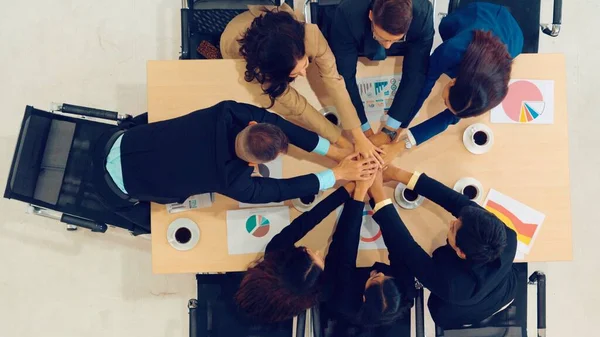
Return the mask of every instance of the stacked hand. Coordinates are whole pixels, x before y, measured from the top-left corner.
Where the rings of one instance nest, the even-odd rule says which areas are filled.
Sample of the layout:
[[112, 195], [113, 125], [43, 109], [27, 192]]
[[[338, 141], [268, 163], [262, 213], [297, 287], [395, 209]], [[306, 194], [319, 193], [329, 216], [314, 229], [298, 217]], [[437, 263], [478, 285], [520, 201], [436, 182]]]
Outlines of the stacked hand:
[[358, 153], [354, 153], [343, 159], [337, 166], [332, 169], [336, 180], [341, 180], [360, 181], [372, 179], [380, 165], [379, 163], [372, 159], [361, 159]]
[[381, 155], [386, 153], [384, 151], [373, 144], [364, 134], [360, 133], [360, 136], [355, 138], [355, 152], [357, 152], [364, 158], [373, 158], [377, 160], [383, 166], [384, 161]]

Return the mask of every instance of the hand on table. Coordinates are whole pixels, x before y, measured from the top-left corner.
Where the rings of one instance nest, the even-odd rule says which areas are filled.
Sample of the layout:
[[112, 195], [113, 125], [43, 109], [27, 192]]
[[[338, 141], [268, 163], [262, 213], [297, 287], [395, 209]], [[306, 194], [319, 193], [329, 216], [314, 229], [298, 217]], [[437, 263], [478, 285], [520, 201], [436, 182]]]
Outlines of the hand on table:
[[358, 153], [354, 153], [343, 159], [337, 166], [332, 169], [336, 180], [350, 180], [359, 181], [372, 179], [380, 165], [373, 159], [361, 159]]

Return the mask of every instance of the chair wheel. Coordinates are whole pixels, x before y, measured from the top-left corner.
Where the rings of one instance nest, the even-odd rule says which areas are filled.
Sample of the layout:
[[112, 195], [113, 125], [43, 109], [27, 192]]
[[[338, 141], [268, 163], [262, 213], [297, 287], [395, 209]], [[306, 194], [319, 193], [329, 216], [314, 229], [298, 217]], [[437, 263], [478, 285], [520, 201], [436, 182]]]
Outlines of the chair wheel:
[[73, 225], [66, 225], [67, 232], [68, 231], [75, 231], [79, 228], [77, 226]]

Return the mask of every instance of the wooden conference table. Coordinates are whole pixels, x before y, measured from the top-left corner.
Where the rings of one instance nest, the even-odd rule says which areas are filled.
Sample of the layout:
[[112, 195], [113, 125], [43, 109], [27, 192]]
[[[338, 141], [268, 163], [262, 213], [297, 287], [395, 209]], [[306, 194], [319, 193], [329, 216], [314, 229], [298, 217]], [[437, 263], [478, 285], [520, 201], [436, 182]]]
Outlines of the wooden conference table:
[[[546, 79], [555, 81], [555, 119], [553, 125], [490, 124], [490, 114], [462, 121], [423, 145], [405, 152], [393, 162], [404, 169], [424, 172], [451, 187], [461, 177], [475, 177], [483, 184], [485, 196], [491, 187], [547, 215], [526, 262], [572, 260], [572, 247], [569, 179], [565, 58], [561, 55], [523, 54], [514, 61], [512, 79]], [[154, 273], [220, 272], [245, 270], [260, 254], [228, 255], [226, 229], [226, 210], [238, 209], [238, 202], [218, 194], [211, 208], [169, 215], [164, 205], [152, 204], [152, 264]], [[148, 108], [150, 122], [176, 117], [229, 99], [264, 106], [268, 102], [257, 86], [246, 83], [243, 78], [244, 63], [232, 60], [202, 60], [198, 61], [150, 61], [147, 66], [148, 84]], [[401, 210], [400, 215], [419, 244], [429, 252], [445, 243], [447, 228], [451, 215], [426, 199], [420, 208], [411, 211]], [[166, 234], [168, 224], [180, 217], [191, 218], [200, 226], [201, 238], [196, 247], [186, 252], [177, 251], [168, 244]], [[284, 178], [318, 171], [335, 164], [327, 159], [294, 148], [283, 160]], [[471, 123], [482, 122], [494, 129], [495, 144], [489, 153], [477, 156], [468, 152], [462, 142], [463, 132]], [[315, 107], [332, 105], [321, 84], [315, 66], [310, 66], [308, 78], [298, 78], [293, 85]], [[381, 62], [359, 61], [357, 78], [401, 73], [402, 57], [391, 57]], [[336, 216], [334, 212], [299, 243], [325, 253], [333, 229]], [[449, 79], [443, 76], [436, 85], [417, 118], [415, 124], [436, 114], [444, 109], [440, 91]], [[386, 250], [360, 250], [357, 262], [359, 266], [370, 266], [376, 261], [388, 261]], [[289, 202], [291, 219], [296, 218], [300, 213]], [[389, 183], [385, 186], [392, 197], [394, 184]], [[276, 105], [272, 110], [279, 111], [283, 108]], [[320, 93], [321, 103], [314, 92]]]

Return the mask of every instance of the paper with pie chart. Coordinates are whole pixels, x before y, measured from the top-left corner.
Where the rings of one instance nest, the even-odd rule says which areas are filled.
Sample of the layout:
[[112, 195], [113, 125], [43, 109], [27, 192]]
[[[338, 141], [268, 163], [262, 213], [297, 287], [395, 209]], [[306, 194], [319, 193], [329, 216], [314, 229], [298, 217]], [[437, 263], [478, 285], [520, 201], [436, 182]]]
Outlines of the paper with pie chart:
[[545, 218], [544, 214], [520, 202], [493, 189], [491, 189], [484, 204], [485, 208], [496, 216], [510, 228], [514, 230], [517, 234], [517, 258], [522, 259], [525, 254], [529, 254], [540, 231]]
[[508, 94], [501, 104], [491, 110], [491, 123], [497, 123], [528, 124], [554, 124], [554, 80], [530, 80], [518, 79], [509, 81]]
[[274, 207], [247, 209], [233, 210], [227, 211], [227, 236], [228, 252], [230, 255], [255, 253], [264, 252], [266, 246], [275, 235], [279, 233], [282, 229], [290, 224], [290, 220], [289, 207], [285, 206], [283, 207]]
[[[379, 226], [373, 218], [372, 219], [373, 212], [370, 206], [366, 205], [363, 211], [362, 223], [361, 227], [359, 245], [359, 250], [387, 249]], [[339, 221], [343, 207], [339, 207], [337, 210], [337, 218]]]

